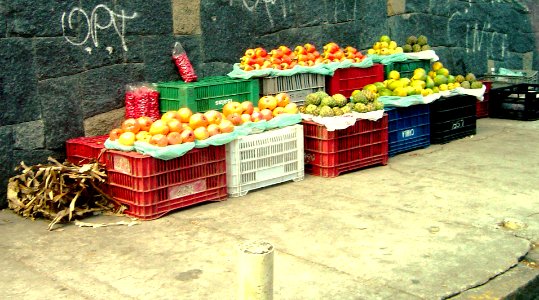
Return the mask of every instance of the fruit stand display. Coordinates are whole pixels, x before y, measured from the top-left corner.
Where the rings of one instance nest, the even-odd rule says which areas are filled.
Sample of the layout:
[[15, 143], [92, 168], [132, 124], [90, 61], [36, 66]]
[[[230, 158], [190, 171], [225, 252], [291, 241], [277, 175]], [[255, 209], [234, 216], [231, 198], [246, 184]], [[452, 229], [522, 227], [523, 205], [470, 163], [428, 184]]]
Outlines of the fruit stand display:
[[295, 125], [240, 137], [226, 145], [227, 165], [227, 178], [228, 194], [232, 197], [244, 196], [248, 191], [287, 181], [301, 181], [304, 177], [304, 166], [303, 127], [300, 125]]
[[221, 110], [225, 103], [232, 101], [243, 102], [241, 101], [258, 99], [259, 95], [259, 84], [257, 79], [238, 79], [225, 76], [215, 76], [213, 77], [207, 77], [195, 82], [188, 83], [180, 81], [158, 83], [157, 88], [160, 94], [159, 106], [162, 113], [172, 110], [177, 110], [182, 107], [186, 107], [190, 109], [194, 112], [204, 112], [210, 110]]
[[[307, 43], [291, 49], [283, 45], [269, 51], [260, 47], [247, 50], [229, 75], [203, 78], [191, 76], [189, 80], [157, 83], [154, 95], [159, 94], [159, 112], [152, 117], [139, 115], [143, 111], [150, 111], [145, 97], [126, 97], [126, 118], [120, 128], [113, 128], [107, 136], [73, 139], [66, 143], [68, 159], [80, 164], [99, 157], [107, 172], [107, 191], [115, 201], [127, 206], [125, 214], [145, 220], [156, 219], [172, 211], [202, 202], [221, 201], [231, 197], [243, 196], [250, 191], [280, 183], [303, 180], [305, 173], [323, 177], [336, 177], [343, 173], [377, 165], [386, 165], [390, 156], [428, 146], [432, 143], [443, 143], [476, 133], [476, 100], [485, 86], [472, 75], [451, 75], [441, 62], [415, 58], [426, 52], [433, 53], [424, 36], [410, 36], [401, 48], [387, 36], [382, 36], [368, 51], [368, 57], [351, 46], [341, 48], [337, 43], [327, 43], [319, 53], [313, 44]], [[526, 86], [519, 90], [508, 90], [498, 97], [511, 98], [514, 93], [524, 100], [524, 110], [539, 114], [534, 96], [538, 86]], [[521, 104], [511, 103], [513, 108]]]
[[390, 157], [400, 153], [402, 153], [420, 148], [427, 148], [430, 144], [430, 108], [428, 104], [423, 104], [419, 105], [414, 105], [407, 107], [395, 107], [386, 109], [388, 116], [388, 138], [389, 142], [388, 149], [388, 153]]
[[[306, 173], [323, 177], [335, 177], [344, 172], [360, 169], [366, 167], [380, 164], [387, 165], [388, 153], [388, 131], [387, 114], [383, 114], [383, 105], [376, 100], [375, 94], [368, 90], [357, 90], [351, 93], [350, 101], [340, 93], [331, 96], [324, 92], [319, 92], [308, 95], [304, 102], [307, 106], [298, 108], [305, 115], [303, 123], [304, 129], [305, 167]], [[381, 112], [380, 116], [372, 120], [361, 118], [360, 116], [372, 115]], [[332, 128], [336, 126], [341, 128]]]

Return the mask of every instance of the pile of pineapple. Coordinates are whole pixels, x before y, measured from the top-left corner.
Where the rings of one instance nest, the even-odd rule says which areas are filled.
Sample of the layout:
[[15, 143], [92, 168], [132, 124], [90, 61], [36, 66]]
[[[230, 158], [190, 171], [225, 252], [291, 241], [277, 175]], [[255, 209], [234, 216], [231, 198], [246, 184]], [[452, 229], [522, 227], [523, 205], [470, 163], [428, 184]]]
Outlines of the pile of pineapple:
[[320, 91], [307, 95], [304, 106], [299, 106], [299, 112], [316, 116], [327, 117], [340, 116], [346, 113], [356, 112], [363, 113], [378, 110], [383, 110], [383, 104], [377, 100], [378, 96], [370, 90], [365, 89], [363, 90], [354, 90], [348, 100], [344, 95], [338, 93], [331, 96], [324, 91]]

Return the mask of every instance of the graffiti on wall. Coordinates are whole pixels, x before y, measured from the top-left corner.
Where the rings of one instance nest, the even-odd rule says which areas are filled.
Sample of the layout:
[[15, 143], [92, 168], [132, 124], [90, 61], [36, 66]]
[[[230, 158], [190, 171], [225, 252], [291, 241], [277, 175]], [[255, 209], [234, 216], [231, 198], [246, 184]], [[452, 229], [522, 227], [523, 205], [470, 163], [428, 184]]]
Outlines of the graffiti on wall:
[[[87, 46], [89, 44], [96, 48], [100, 47], [99, 36], [102, 31], [112, 31], [119, 37], [123, 51], [129, 51], [125, 41], [125, 35], [126, 21], [134, 19], [138, 16], [136, 12], [128, 16], [123, 9], [119, 13], [114, 11], [104, 4], [99, 4], [90, 13], [86, 12], [83, 8], [77, 7], [73, 8], [69, 13], [63, 12], [61, 19], [61, 24], [64, 38], [69, 43], [75, 46], [86, 47], [84, 48], [90, 55], [93, 47]], [[111, 54], [113, 50], [113, 47], [109, 46], [104, 48]], [[75, 36], [72, 35], [78, 32]]]
[[[233, 6], [238, 2], [245, 9], [252, 14], [256, 14], [260, 11], [267, 15], [271, 27], [274, 27], [277, 19], [287, 19], [293, 9], [293, 5], [286, 0], [229, 0], [229, 6]], [[350, 21], [356, 19], [356, 14], [357, 0], [354, 0], [353, 4], [349, 3], [349, 1], [341, 0], [333, 0], [329, 1], [322, 1], [325, 3], [319, 3], [315, 5], [326, 5], [329, 11], [333, 12], [333, 20], [326, 20], [329, 21], [338, 22], [343, 19]]]
[[[495, 32], [492, 28], [492, 23], [497, 21], [492, 19], [487, 13], [484, 19], [478, 20], [472, 16], [479, 10], [484, 10], [484, 6], [481, 7], [475, 2], [468, 0], [467, 7], [463, 10], [454, 12], [450, 17], [448, 22], [447, 35], [452, 43], [465, 47], [466, 53], [485, 53], [487, 57], [499, 57], [502, 59], [506, 57], [509, 37], [507, 33]], [[465, 27], [459, 27], [459, 24], [466, 24]], [[492, 0], [492, 2], [500, 2], [500, 0]], [[453, 28], [459, 28], [458, 32]]]

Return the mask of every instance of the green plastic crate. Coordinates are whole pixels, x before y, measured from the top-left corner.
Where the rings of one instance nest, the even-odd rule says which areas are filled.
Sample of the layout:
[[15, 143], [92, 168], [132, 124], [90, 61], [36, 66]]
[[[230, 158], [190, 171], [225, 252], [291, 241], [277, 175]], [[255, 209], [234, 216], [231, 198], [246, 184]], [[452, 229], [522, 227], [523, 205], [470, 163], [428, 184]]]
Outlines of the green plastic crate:
[[384, 78], [388, 79], [387, 78], [390, 71], [395, 70], [399, 72], [401, 78], [411, 78], [415, 69], [419, 68], [423, 68], [428, 73], [430, 70], [430, 60], [408, 60], [401, 62], [395, 62], [384, 65]]
[[250, 100], [257, 106], [259, 95], [259, 79], [237, 79], [226, 76], [215, 76], [213, 77], [206, 77], [196, 82], [187, 83], [182, 81], [166, 82], [158, 83], [157, 88], [160, 94], [160, 112], [162, 113], [173, 110], [177, 110], [182, 107], [188, 107], [194, 112], [204, 112], [210, 110], [222, 110], [222, 108], [227, 102], [234, 101], [240, 102]]

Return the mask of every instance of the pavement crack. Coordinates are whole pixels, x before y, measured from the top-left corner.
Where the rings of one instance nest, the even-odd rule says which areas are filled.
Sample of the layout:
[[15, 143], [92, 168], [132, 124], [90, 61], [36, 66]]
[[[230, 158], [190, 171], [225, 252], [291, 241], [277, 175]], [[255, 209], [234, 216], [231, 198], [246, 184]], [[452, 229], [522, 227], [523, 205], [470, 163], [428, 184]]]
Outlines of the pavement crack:
[[520, 264], [522, 263], [526, 264], [526, 257], [534, 247], [534, 245], [529, 239], [523, 238], [529, 242], [529, 247], [527, 251], [522, 256], [518, 258], [517, 262], [510, 266], [505, 270], [495, 274], [483, 282], [481, 282], [466, 288], [462, 290], [441, 298], [442, 300], [445, 299], [449, 299], [457, 296], [467, 291], [475, 289], [486, 285], [493, 281], [495, 279], [509, 272], [515, 268]]

